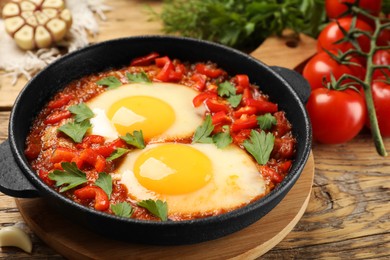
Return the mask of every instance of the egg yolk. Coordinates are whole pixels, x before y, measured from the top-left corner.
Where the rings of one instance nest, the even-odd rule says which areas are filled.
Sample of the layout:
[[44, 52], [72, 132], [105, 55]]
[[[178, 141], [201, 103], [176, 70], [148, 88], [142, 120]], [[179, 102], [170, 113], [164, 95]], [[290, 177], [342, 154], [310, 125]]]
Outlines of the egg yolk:
[[183, 194], [195, 191], [206, 185], [212, 177], [212, 164], [210, 159], [202, 152], [190, 146], [182, 144], [165, 144], [146, 151], [139, 156], [135, 162], [133, 171], [135, 176], [141, 185], [150, 190], [160, 194], [174, 195]]
[[148, 139], [161, 134], [167, 130], [175, 122], [175, 113], [172, 107], [167, 103], [160, 99], [148, 96], [131, 96], [118, 100], [108, 109], [107, 114], [108, 117], [114, 125], [120, 135], [126, 135], [126, 133], [132, 133], [136, 130], [142, 130], [144, 138]]

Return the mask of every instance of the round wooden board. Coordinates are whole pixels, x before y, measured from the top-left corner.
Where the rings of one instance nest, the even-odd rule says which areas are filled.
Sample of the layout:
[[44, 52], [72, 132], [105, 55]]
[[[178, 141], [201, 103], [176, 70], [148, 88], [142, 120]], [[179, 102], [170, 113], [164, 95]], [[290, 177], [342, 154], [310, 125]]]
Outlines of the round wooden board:
[[[226, 259], [230, 258], [243, 259], [253, 259], [262, 255], [274, 247], [289, 233], [301, 218], [307, 207], [310, 196], [314, 174], [314, 160], [311, 154], [302, 174], [297, 182], [287, 195], [272, 211], [255, 223], [240, 231], [222, 238], [193, 245], [177, 246], [154, 246], [128, 243], [105, 238], [69, 221], [64, 217], [49, 209], [43, 199], [16, 199], [17, 205], [25, 221], [36, 235], [60, 254], [70, 259], [170, 259], [174, 258], [197, 259], [205, 258], [210, 259]], [[131, 236], [131, 230], [128, 235]]]

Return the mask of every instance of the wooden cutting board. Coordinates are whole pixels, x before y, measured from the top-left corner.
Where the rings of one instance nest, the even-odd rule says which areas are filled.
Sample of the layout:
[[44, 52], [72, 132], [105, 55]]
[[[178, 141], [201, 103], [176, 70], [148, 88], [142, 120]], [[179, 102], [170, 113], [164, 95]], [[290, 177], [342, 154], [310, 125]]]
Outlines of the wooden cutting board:
[[[271, 249], [277, 244], [290, 232], [300, 219], [305, 211], [309, 201], [314, 175], [314, 163], [313, 156], [311, 155], [299, 179], [287, 195], [272, 211], [255, 223], [240, 231], [222, 238], [193, 245], [175, 246], [154, 246], [135, 244], [112, 240], [91, 232], [51, 210], [42, 199], [16, 199], [17, 205], [25, 221], [35, 234], [60, 254], [70, 259], [189, 259], [253, 259], [262, 255]], [[131, 236], [131, 229], [128, 234]]]

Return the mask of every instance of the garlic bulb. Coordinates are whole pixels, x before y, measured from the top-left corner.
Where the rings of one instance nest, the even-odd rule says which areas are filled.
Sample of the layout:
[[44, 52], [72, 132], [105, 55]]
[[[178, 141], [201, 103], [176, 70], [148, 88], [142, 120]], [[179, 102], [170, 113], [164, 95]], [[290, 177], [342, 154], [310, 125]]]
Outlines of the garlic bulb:
[[70, 11], [65, 8], [65, 4], [63, 0], [14, 0], [4, 5], [2, 13], [6, 30], [14, 39], [16, 43], [21, 49], [28, 50], [48, 47], [54, 43], [59, 41], [64, 38], [72, 23], [72, 19]]

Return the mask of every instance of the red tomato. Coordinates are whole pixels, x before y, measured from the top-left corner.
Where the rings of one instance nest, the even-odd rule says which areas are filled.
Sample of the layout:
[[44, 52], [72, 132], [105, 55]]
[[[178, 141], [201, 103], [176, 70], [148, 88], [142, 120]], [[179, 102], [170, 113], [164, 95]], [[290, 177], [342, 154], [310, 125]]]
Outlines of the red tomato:
[[[347, 31], [349, 31], [351, 26], [352, 18], [350, 17], [344, 17], [337, 20], [339, 24], [335, 21], [329, 23], [320, 34], [318, 38], [317, 49], [318, 51], [322, 51], [324, 49], [330, 50], [333, 49], [338, 49], [344, 52], [354, 47], [350, 42], [334, 43], [340, 40], [344, 37], [343, 32], [340, 30], [339, 25]], [[360, 47], [364, 52], [368, 52], [370, 48], [370, 38], [364, 35], [360, 35], [357, 39], [358, 43]], [[356, 24], [356, 28], [365, 31], [373, 32], [373, 31], [370, 25], [360, 19], [357, 19]]]
[[[348, 74], [353, 75], [363, 80], [365, 75], [365, 70], [362, 66], [344, 65], [340, 64], [325, 52], [321, 52], [312, 57], [304, 67], [303, 74], [304, 78], [308, 81], [312, 89], [320, 88], [323, 87], [323, 80], [325, 77], [325, 82], [329, 82], [331, 73], [333, 74], [336, 80], [340, 78], [343, 74]], [[359, 62], [355, 59], [350, 60], [357, 63]], [[336, 54], [336, 51], [331, 51], [331, 53]], [[344, 82], [348, 82], [347, 80]]]
[[390, 28], [388, 28], [383, 30], [382, 30], [379, 35], [377, 41], [377, 45], [380, 46], [389, 46], [390, 44]]
[[[343, 3], [353, 3], [357, 1], [355, 0], [326, 0], [325, 3], [325, 7], [327, 15], [329, 18], [334, 19], [338, 18], [341, 15], [347, 11], [347, 6]], [[358, 6], [368, 11], [372, 14], [376, 16], [380, 13], [382, 5], [382, 0], [360, 0]]]
[[[389, 118], [390, 112], [390, 84], [382, 81], [374, 81], [371, 86], [372, 90], [374, 104], [376, 109], [376, 113], [380, 130], [383, 137], [390, 137], [390, 122]], [[369, 122], [367, 118], [367, 125], [369, 125]]]
[[[380, 50], [376, 51], [373, 57], [373, 64], [378, 65], [384, 65], [389, 67], [390, 65], [390, 49], [386, 49], [388, 50]], [[374, 78], [377, 78], [386, 75], [390, 77], [390, 69], [388, 68], [384, 68], [382, 69], [378, 69], [374, 71]]]
[[313, 132], [313, 138], [317, 141], [322, 143], [333, 144], [343, 143], [349, 141], [357, 135], [364, 125], [366, 117], [366, 111], [364, 99], [362, 95], [356, 91], [351, 89], [347, 89], [343, 91], [333, 90], [325, 88], [318, 88], [313, 91], [306, 105], [311, 120]]

